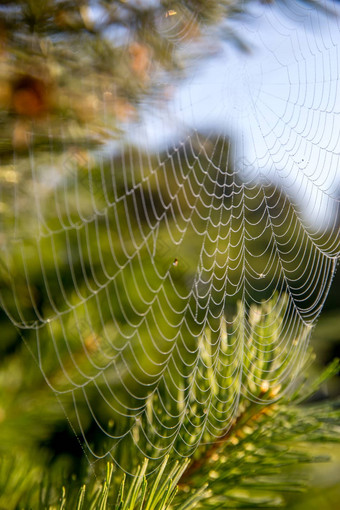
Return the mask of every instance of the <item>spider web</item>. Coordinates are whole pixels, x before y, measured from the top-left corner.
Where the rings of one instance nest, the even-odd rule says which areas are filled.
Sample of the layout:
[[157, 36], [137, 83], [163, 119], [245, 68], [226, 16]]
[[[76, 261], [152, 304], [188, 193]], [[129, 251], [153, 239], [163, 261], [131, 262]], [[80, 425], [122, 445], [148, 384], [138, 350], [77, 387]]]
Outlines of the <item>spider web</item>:
[[[130, 125], [119, 142], [90, 153], [68, 147], [66, 134], [61, 158], [53, 149], [53, 135], [48, 159], [42, 159], [31, 149], [28, 162], [14, 158], [12, 166], [3, 168], [2, 200], [9, 211], [3, 218], [1, 305], [12, 322], [36, 342], [36, 358], [48, 384], [64, 405], [71, 424], [94, 459], [109, 456], [126, 470], [126, 447], [135, 444], [135, 453], [157, 460], [174, 451], [183, 457], [191, 454], [200, 443], [222, 437], [237, 415], [241, 394], [257, 402], [271, 402], [291, 387], [302, 365], [311, 330], [320, 313], [334, 275], [338, 255], [339, 105], [339, 21], [300, 4], [273, 6], [254, 7], [250, 19], [237, 25], [254, 53], [242, 55], [222, 41], [210, 59], [190, 68], [184, 85], [173, 84], [172, 98], [166, 104], [149, 101], [138, 125]], [[173, 43], [186, 39], [176, 14], [163, 25]], [[26, 174], [25, 186], [16, 176]]]

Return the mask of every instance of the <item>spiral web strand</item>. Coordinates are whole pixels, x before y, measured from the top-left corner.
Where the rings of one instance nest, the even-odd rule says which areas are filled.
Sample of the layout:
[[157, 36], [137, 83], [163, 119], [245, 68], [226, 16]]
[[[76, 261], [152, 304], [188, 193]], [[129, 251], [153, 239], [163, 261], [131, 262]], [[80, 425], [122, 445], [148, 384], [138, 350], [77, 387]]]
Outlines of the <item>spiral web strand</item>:
[[[290, 12], [286, 6], [255, 10], [253, 25], [246, 25], [248, 37], [262, 37], [264, 25], [270, 35], [259, 43], [261, 58], [224, 56], [224, 71], [217, 86], [223, 94], [197, 96], [203, 75], [194, 76], [160, 114], [160, 124], [153, 127], [149, 118], [135, 131], [134, 141], [117, 150], [83, 154], [65, 147], [60, 161], [51, 148], [49, 161], [40, 161], [32, 149], [28, 164], [13, 159], [13, 178], [2, 184], [1, 198], [12, 212], [3, 220], [4, 240], [1, 261], [5, 284], [1, 290], [1, 305], [16, 327], [35, 338], [36, 358], [48, 384], [66, 406], [68, 418], [94, 459], [109, 456], [124, 468], [124, 448], [133, 441], [136, 453], [158, 460], [173, 451], [184, 457], [191, 454], [200, 443], [222, 437], [238, 413], [240, 394], [259, 403], [275, 400], [292, 385], [303, 361], [311, 329], [320, 314], [335, 271], [339, 248], [336, 185], [339, 173], [339, 19], [329, 20], [299, 4]], [[191, 126], [180, 140], [151, 152], [149, 148], [158, 130], [184, 133], [184, 125]], [[175, 15], [168, 35], [175, 43], [186, 36]], [[15, 176], [20, 173], [28, 175], [30, 186], [24, 188]], [[105, 447], [97, 445], [92, 431], [105, 438]], [[51, 352], [58, 368], [50, 367]], [[30, 215], [21, 214], [29, 202]], [[217, 123], [217, 129], [199, 129]], [[307, 20], [298, 28], [297, 17]], [[43, 288], [35, 288], [38, 277]]]

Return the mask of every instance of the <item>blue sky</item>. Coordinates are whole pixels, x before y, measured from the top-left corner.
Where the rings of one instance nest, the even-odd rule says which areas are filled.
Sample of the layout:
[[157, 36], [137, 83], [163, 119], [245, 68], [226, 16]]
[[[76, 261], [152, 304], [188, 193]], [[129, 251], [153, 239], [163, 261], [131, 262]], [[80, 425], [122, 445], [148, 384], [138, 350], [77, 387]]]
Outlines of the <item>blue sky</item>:
[[[340, 20], [335, 16], [328, 16], [299, 2], [275, 3], [270, 5], [254, 4], [249, 15], [235, 22], [233, 27], [250, 49], [249, 53], [243, 53], [229, 42], [216, 39], [210, 41], [207, 47], [210, 57], [196, 62], [190, 69], [185, 81], [180, 84], [169, 84], [170, 101], [153, 110], [148, 105], [142, 122], [133, 130], [129, 126], [131, 139], [148, 148], [157, 148], [183, 140], [192, 129], [213, 133], [224, 133], [232, 139], [237, 170], [249, 172], [259, 180], [267, 177], [285, 188], [291, 199], [303, 204], [304, 215], [315, 225], [324, 225], [335, 212], [336, 204], [334, 198], [339, 189], [340, 179], [340, 96], [339, 89], [340, 61]], [[340, 13], [336, 3], [328, 2], [324, 4], [331, 7]]]

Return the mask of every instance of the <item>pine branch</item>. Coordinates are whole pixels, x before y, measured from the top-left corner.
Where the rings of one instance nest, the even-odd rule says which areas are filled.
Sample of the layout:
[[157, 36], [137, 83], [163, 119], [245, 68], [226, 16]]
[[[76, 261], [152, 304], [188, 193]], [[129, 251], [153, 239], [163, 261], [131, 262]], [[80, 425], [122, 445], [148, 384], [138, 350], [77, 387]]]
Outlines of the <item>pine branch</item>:
[[[138, 469], [135, 478], [129, 480], [129, 488], [125, 488], [127, 478], [124, 476], [119, 489], [115, 510], [131, 510], [138, 509], [151, 510], [173, 508], [180, 510], [195, 508], [209, 509], [226, 508], [252, 508], [281, 507], [285, 505], [285, 493], [301, 493], [309, 488], [308, 480], [303, 475], [291, 474], [291, 467], [295, 466], [329, 461], [330, 457], [314, 455], [309, 451], [308, 445], [313, 445], [317, 442], [340, 442], [339, 430], [340, 402], [297, 405], [287, 401], [268, 405], [250, 404], [239, 416], [229, 431], [218, 441], [205, 449], [201, 449], [199, 458], [192, 461], [188, 460], [169, 466], [168, 456], [162, 463], [153, 482], [149, 483], [145, 475], [148, 463], [147, 459]], [[111, 504], [117, 491], [117, 484], [114, 493], [109, 494], [112, 482], [113, 466], [108, 463], [106, 481], [96, 490], [82, 486], [76, 501], [77, 509], [104, 510]], [[335, 374], [340, 365], [333, 363], [325, 371], [321, 378], [324, 382]], [[60, 509], [67, 508], [67, 493], [64, 489]]]
[[[114, 469], [113, 464], [108, 463], [107, 468], [106, 479], [100, 486], [96, 488], [84, 485], [81, 488], [75, 501], [68, 501], [67, 490], [63, 487], [59, 506], [52, 507], [60, 510], [64, 510], [70, 508], [69, 503], [78, 510], [105, 510], [112, 507], [116, 510], [166, 510], [172, 507], [173, 501], [177, 492], [177, 485], [189, 462], [188, 458], [181, 462], [175, 462], [169, 470], [164, 474], [168, 464], [168, 457], [166, 457], [160, 466], [156, 476], [151, 482], [147, 479], [146, 474], [148, 463], [147, 458], [138, 469], [133, 478], [129, 480], [129, 486], [126, 488], [126, 476], [124, 475], [118, 490], [118, 495], [112, 494], [112, 481]], [[199, 500], [205, 496], [206, 486], [203, 486], [186, 500], [178, 510], [189, 510], [195, 506]]]
[[[205, 446], [201, 445], [192, 458], [182, 462], [165, 459], [152, 478], [145, 476], [149, 461], [144, 461], [137, 469], [135, 477], [122, 480], [122, 472], [108, 463], [105, 481], [99, 486], [95, 479], [85, 485], [82, 478], [80, 489], [77, 482], [68, 483], [62, 491], [62, 497], [58, 496], [61, 477], [58, 465], [51, 465], [48, 479], [40, 475], [49, 463], [49, 456], [38, 455], [40, 462], [33, 468], [32, 458], [37, 457], [37, 453], [19, 454], [3, 457], [0, 472], [0, 507], [27, 509], [39, 502], [41, 509], [65, 509], [69, 508], [103, 510], [112, 506], [114, 500], [118, 499], [114, 509], [119, 510], [171, 508], [189, 509], [195, 506], [203, 509], [226, 507], [264, 508], [284, 505], [284, 492], [303, 492], [308, 486], [307, 480], [289, 474], [288, 467], [314, 462], [325, 462], [328, 458], [313, 455], [305, 445], [321, 442], [339, 442], [340, 403], [327, 402], [312, 404], [302, 404], [303, 400], [309, 397], [311, 386], [315, 391], [339, 371], [339, 362], [335, 361], [321, 375], [311, 379], [306, 373], [296, 389], [277, 402], [264, 405], [243, 398], [236, 419], [222, 437]], [[209, 365], [202, 374], [201, 384], [212, 383]], [[179, 489], [175, 498], [176, 487], [179, 483]], [[309, 365], [310, 355], [305, 362]]]

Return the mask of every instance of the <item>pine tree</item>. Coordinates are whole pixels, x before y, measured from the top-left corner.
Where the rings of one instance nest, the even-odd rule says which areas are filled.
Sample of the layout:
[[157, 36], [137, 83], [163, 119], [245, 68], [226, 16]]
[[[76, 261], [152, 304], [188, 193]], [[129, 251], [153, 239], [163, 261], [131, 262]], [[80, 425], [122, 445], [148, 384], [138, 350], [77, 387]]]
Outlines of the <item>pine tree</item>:
[[[55, 306], [62, 311], [63, 291], [74, 305], [77, 299], [71, 279], [61, 260], [65, 254], [65, 229], [79, 221], [79, 210], [86, 221], [96, 208], [100, 212], [108, 193], [122, 195], [128, 183], [146, 172], [151, 159], [156, 166], [157, 157], [123, 146], [125, 126], [137, 121], [144, 99], [159, 101], [166, 95], [167, 80], [179, 80], [186, 76], [188, 63], [198, 60], [202, 43], [221, 25], [231, 41], [246, 50], [242, 38], [227, 25], [228, 19], [245, 13], [249, 4], [219, 0], [143, 2], [118, 0], [97, 2], [56, 0], [46, 2], [5, 0], [0, 7], [0, 47], [1, 161], [0, 216], [4, 254], [0, 258], [0, 325], [1, 329], [0, 398], [0, 507], [8, 509], [117, 509], [272, 508], [289, 503], [289, 494], [305, 491], [309, 483], [291, 467], [326, 461], [326, 456], [313, 453], [314, 443], [339, 443], [338, 427], [340, 412], [338, 401], [310, 402], [310, 398], [340, 370], [336, 360], [316, 376], [311, 349], [305, 357], [303, 369], [294, 385], [288, 385], [283, 397], [276, 398], [283, 389], [280, 377], [266, 381], [266, 340], [282, 319], [272, 304], [264, 304], [261, 310], [251, 307], [248, 315], [257, 321], [257, 345], [253, 348], [235, 418], [218, 440], [206, 432], [198, 416], [205, 416], [207, 393], [216, 412], [209, 419], [218, 428], [222, 404], [233, 394], [235, 382], [230, 373], [230, 387], [224, 390], [218, 377], [230, 356], [230, 343], [225, 340], [213, 371], [210, 329], [201, 336], [196, 376], [190, 379], [190, 392], [180, 392], [171, 399], [163, 387], [158, 394], [144, 394], [146, 412], [141, 419], [149, 429], [150, 461], [132, 457], [129, 440], [122, 442], [115, 454], [116, 466], [105, 459], [89, 465], [79, 429], [74, 430], [75, 416], [71, 393], [55, 397], [38, 367], [43, 364], [44, 376], [61, 392], [67, 387], [67, 376], [79, 377], [78, 367], [88, 371], [88, 352], [99, 365], [109, 345], [101, 344], [100, 330], [95, 334], [90, 327], [99, 309], [108, 328], [110, 313], [105, 295], [95, 305], [79, 306], [76, 321], [67, 316], [37, 335], [30, 327], [20, 329], [13, 324], [21, 320], [19, 309], [29, 325], [51, 312], [51, 299], [44, 281], [48, 281]], [[185, 423], [187, 434], [173, 445], [173, 453], [161, 462], [152, 462], [157, 448], [156, 424], [147, 415], [147, 408], [162, 416], [164, 401], [174, 416], [179, 415], [182, 399], [191, 404]], [[37, 219], [30, 204], [32, 187], [48, 204], [46, 227], [57, 232], [52, 245], [48, 238], [40, 240], [41, 254], [35, 252], [30, 241]], [[86, 292], [85, 274], [93, 270], [100, 280], [101, 256], [105, 256], [91, 241], [82, 261], [74, 257], [72, 267], [80, 282], [79, 292]], [[137, 206], [141, 226], [147, 224], [147, 216], [162, 206], [156, 202], [156, 190], [165, 183], [151, 180], [150, 188], [142, 188]], [[81, 419], [92, 442], [102, 452], [108, 451], [107, 439], [98, 433], [87, 405], [78, 406]], [[118, 188], [113, 190], [109, 160], [98, 160], [94, 152], [112, 140], [120, 146], [121, 154], [114, 162]], [[128, 424], [111, 416], [96, 399], [94, 388], [88, 393], [95, 415], [104, 418], [114, 433]], [[191, 267], [182, 265], [171, 252], [163, 254], [165, 262], [178, 271], [178, 284], [184, 287]], [[104, 224], [89, 224], [86, 236], [105, 245]], [[48, 180], [55, 178], [64, 184], [59, 210], [49, 199], [55, 190]], [[117, 291], [124, 303], [124, 313], [132, 314], [124, 286], [130, 274], [126, 268], [125, 279], [120, 281]], [[186, 367], [178, 360], [165, 383], [171, 388], [171, 377], [176, 377], [179, 387]], [[75, 228], [67, 237], [69, 252], [75, 254], [77, 243], [86, 243]], [[114, 374], [109, 383], [123, 403], [127, 397]], [[221, 147], [211, 153], [211, 159], [229, 151], [231, 141], [224, 139]], [[244, 310], [236, 299], [231, 303], [230, 316], [243, 316]], [[181, 14], [176, 30], [186, 35], [179, 40], [170, 36], [177, 12]], [[190, 445], [192, 437], [202, 437], [198, 447], [187, 450], [183, 459], [183, 443]], [[13, 208], [14, 192], [20, 190], [20, 217]], [[179, 152], [180, 169], [187, 173], [191, 163]], [[23, 259], [31, 278], [29, 286], [22, 278]], [[21, 253], [12, 238], [13, 232], [21, 232]], [[59, 344], [61, 360], [57, 359], [49, 335]], [[133, 377], [125, 376], [124, 385], [135, 391]], [[55, 251], [60, 257], [61, 274], [56, 275]], [[136, 421], [131, 434], [139, 435], [142, 423]], [[116, 212], [122, 218], [126, 212], [122, 201]], [[297, 243], [292, 226], [287, 243]], [[139, 333], [146, 345], [148, 332], [141, 327]], [[59, 172], [43, 173], [51, 163]], [[273, 207], [284, 207], [273, 194]], [[219, 330], [233, 343], [222, 323]], [[126, 477], [118, 464], [135, 475]], [[81, 333], [86, 350], [76, 342]], [[148, 245], [139, 250], [141, 258], [147, 253]], [[257, 402], [247, 398], [257, 390]], [[283, 371], [294, 361], [288, 356]], [[259, 206], [256, 213], [260, 219], [264, 211]], [[159, 233], [167, 247], [166, 232]], [[70, 348], [77, 364], [70, 363]], [[123, 248], [116, 246], [117, 253], [123, 257]], [[203, 135], [197, 134], [197, 143], [202, 143]], [[131, 357], [132, 371], [138, 368]], [[132, 304], [139, 307], [138, 296]], [[259, 377], [265, 381], [258, 387]]]

